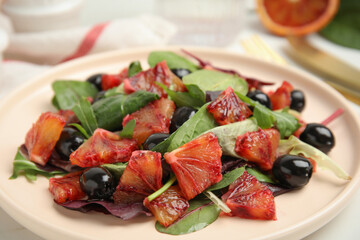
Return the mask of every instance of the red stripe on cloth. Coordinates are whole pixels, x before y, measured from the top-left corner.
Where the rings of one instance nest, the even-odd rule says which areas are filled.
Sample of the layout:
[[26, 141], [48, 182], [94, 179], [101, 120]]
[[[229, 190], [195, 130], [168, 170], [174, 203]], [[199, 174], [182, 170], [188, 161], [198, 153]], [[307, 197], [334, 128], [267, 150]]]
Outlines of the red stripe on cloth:
[[84, 38], [75, 52], [62, 60], [59, 62], [62, 63], [83, 56], [90, 52], [90, 51], [93, 47], [101, 34], [105, 28], [109, 23], [110, 22], [105, 22], [107, 23], [103, 23], [93, 26], [88, 32]]

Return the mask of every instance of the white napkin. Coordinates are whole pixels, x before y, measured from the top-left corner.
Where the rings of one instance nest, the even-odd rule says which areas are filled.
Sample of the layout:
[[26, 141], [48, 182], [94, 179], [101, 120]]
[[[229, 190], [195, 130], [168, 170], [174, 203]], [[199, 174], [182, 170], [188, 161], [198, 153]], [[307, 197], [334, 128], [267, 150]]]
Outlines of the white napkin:
[[[25, 33], [19, 33], [10, 35], [10, 43], [5, 52], [5, 58], [18, 59], [41, 64], [56, 64], [76, 52], [79, 46], [88, 32], [90, 31], [92, 27], [83, 27], [79, 28], [51, 31], [47, 32]], [[130, 47], [158, 45], [165, 45], [171, 37], [175, 34], [176, 30], [175, 26], [168, 22], [156, 16], [147, 15], [135, 18], [115, 20], [110, 22], [104, 29], [97, 40], [95, 44], [88, 54]]]

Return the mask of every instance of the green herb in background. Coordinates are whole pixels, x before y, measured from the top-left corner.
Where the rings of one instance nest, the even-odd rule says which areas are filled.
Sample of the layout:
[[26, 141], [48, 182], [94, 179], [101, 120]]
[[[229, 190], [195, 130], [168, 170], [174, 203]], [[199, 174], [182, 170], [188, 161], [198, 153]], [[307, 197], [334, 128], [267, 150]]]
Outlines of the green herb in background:
[[337, 14], [334, 18], [325, 28], [320, 31], [320, 34], [327, 39], [333, 42], [343, 46], [358, 49], [360, 49], [360, 0], [340, 0], [340, 6], [339, 10]]

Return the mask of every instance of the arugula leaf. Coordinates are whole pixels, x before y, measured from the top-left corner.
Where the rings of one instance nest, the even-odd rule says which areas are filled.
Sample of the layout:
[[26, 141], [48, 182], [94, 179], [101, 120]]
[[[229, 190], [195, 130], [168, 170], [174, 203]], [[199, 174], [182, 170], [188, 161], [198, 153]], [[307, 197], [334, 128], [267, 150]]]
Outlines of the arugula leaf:
[[19, 148], [14, 159], [13, 166], [13, 173], [10, 179], [15, 179], [20, 175], [24, 175], [28, 181], [34, 181], [37, 179], [37, 175], [41, 175], [46, 177], [48, 178], [52, 177], [56, 175], [63, 175], [66, 173], [62, 171], [53, 171], [49, 172], [39, 169], [36, 164], [26, 159], [26, 157], [21, 154], [20, 150]]
[[245, 96], [240, 93], [236, 92], [239, 98], [244, 102], [254, 107], [253, 115], [257, 121], [260, 128], [265, 129], [274, 126], [280, 131], [281, 138], [288, 137], [295, 131], [300, 127], [298, 120], [292, 115], [288, 113], [288, 109], [284, 109], [281, 111], [272, 111], [263, 105]]
[[72, 126], [79, 130], [83, 135], [86, 139], [89, 139], [90, 137], [87, 133], [85, 129], [79, 124], [75, 123], [72, 123], [67, 125]]
[[217, 71], [209, 70], [200, 70], [183, 77], [183, 81], [187, 88], [191, 85], [196, 85], [203, 93], [203, 99], [205, 102], [205, 95], [206, 91], [220, 91], [224, 90], [230, 86], [237, 92], [242, 93], [240, 94], [246, 95], [248, 88], [247, 82], [243, 79], [236, 75], [233, 75]]
[[156, 84], [163, 88], [166, 93], [170, 96], [171, 100], [174, 101], [177, 106], [177, 107], [181, 107], [186, 106], [191, 107], [197, 109], [201, 107], [205, 102], [198, 98], [194, 97], [188, 92], [177, 92], [173, 91], [168, 88], [163, 84], [158, 82], [156, 82]]
[[192, 200], [186, 214], [182, 216], [176, 221], [172, 224], [166, 228], [157, 222], [155, 226], [157, 231], [173, 235], [178, 235], [185, 234], [193, 232], [200, 230], [204, 228], [215, 221], [218, 217], [220, 213], [220, 209], [214, 204], [208, 200]]
[[213, 128], [217, 126], [216, 122], [210, 113], [208, 113], [206, 108], [208, 104], [205, 104], [200, 108], [196, 114], [187, 121], [164, 141], [154, 147], [151, 151], [156, 151], [161, 153], [170, 152], [175, 149], [190, 141], [194, 139], [206, 131]]
[[74, 112], [89, 136], [91, 136], [93, 133], [98, 127], [97, 121], [92, 107], [91, 106], [90, 102], [86, 99], [85, 98], [81, 98], [78, 102], [73, 108], [73, 112]]
[[198, 69], [197, 65], [185, 58], [172, 52], [168, 51], [154, 51], [149, 54], [148, 58], [148, 62], [151, 67], [153, 67], [158, 63], [164, 60], [166, 61], [167, 65], [170, 69], [182, 68], [187, 69], [192, 72], [197, 71]]
[[52, 87], [55, 93], [55, 97], [53, 101], [52, 100], [53, 104], [61, 109], [66, 110], [72, 109], [78, 102], [81, 98], [86, 97], [90, 97], [94, 98], [98, 92], [98, 91], [94, 85], [90, 83], [85, 81], [63, 80], [59, 80], [52, 83]]
[[128, 77], [131, 77], [142, 71], [141, 63], [138, 61], [133, 61], [135, 62], [131, 62], [128, 69]]
[[211, 191], [218, 190], [224, 188], [228, 186], [232, 183], [244, 173], [245, 169], [245, 167], [239, 167], [241, 168], [237, 168], [223, 175], [223, 177], [221, 181], [209, 187], [206, 191]]
[[129, 138], [130, 140], [133, 136], [134, 129], [136, 125], [136, 121], [137, 120], [133, 119], [129, 121], [124, 127], [120, 134], [120, 137], [125, 138]]
[[324, 28], [320, 32], [321, 35], [327, 39], [343, 46], [358, 49], [360, 49], [360, 2], [357, 0], [344, 0], [340, 2], [340, 7], [338, 12], [331, 22]]
[[160, 98], [157, 94], [149, 92], [143, 91], [138, 91], [128, 95], [120, 94], [102, 99], [96, 102], [92, 106], [98, 123], [98, 127], [101, 128], [112, 131], [117, 130], [122, 128], [122, 121], [125, 116], [134, 112], [145, 106], [148, 104], [148, 103]]
[[235, 149], [236, 138], [241, 135], [245, 134], [247, 132], [257, 131], [258, 130], [258, 126], [255, 119], [250, 118], [243, 121], [233, 123], [213, 128], [205, 132], [205, 133], [212, 132], [217, 136], [219, 144], [221, 147], [224, 155], [236, 157], [240, 156], [236, 154]]
[[314, 160], [320, 168], [326, 169], [331, 171], [338, 177], [346, 180], [350, 180], [351, 178], [347, 172], [343, 169], [334, 161], [327, 155], [321, 151], [312, 146], [308, 144], [303, 142], [299, 139], [294, 136], [290, 136], [288, 140], [281, 140], [278, 149], [277, 148], [278, 155], [290, 154], [293, 155], [302, 155], [306, 157], [306, 158], [310, 158]]
[[257, 179], [257, 180], [261, 182], [265, 182], [269, 183], [276, 184], [276, 182], [271, 175], [266, 174], [255, 168], [250, 167], [246, 167], [246, 171]]

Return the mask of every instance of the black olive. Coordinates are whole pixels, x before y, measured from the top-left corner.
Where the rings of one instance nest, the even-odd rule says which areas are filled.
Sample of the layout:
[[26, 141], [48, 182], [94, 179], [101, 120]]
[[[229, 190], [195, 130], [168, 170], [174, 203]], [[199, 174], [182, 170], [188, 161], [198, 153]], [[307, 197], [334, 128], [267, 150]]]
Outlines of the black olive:
[[175, 131], [180, 127], [196, 113], [196, 110], [190, 107], [180, 107], [175, 110], [171, 121], [170, 127], [170, 131], [171, 133]]
[[300, 90], [293, 90], [291, 93], [290, 99], [291, 99], [290, 109], [296, 110], [297, 111], [301, 113], [305, 106], [305, 97], [304, 93]]
[[63, 128], [63, 129], [59, 139], [56, 144], [55, 148], [58, 154], [59, 152], [60, 156], [68, 160], [71, 153], [77, 149], [85, 140], [84, 136], [78, 131], [76, 129], [69, 127], [67, 127]]
[[282, 185], [289, 188], [300, 188], [306, 185], [309, 181], [312, 175], [313, 167], [309, 160], [305, 158], [300, 156], [288, 155], [283, 155], [275, 160], [273, 165], [272, 172], [274, 176], [280, 183]]
[[163, 141], [167, 139], [170, 135], [171, 134], [163, 133], [156, 133], [151, 135], [145, 140], [145, 142], [143, 144], [143, 149], [148, 150], [150, 150], [158, 144]]
[[175, 69], [171, 69], [171, 70], [175, 75], [181, 79], [185, 76], [191, 73], [188, 69], [181, 68], [177, 68]]
[[115, 190], [113, 177], [110, 172], [106, 169], [102, 167], [93, 167], [85, 170], [80, 177], [80, 183], [81, 189], [88, 195], [89, 199], [96, 200], [102, 200], [109, 199], [112, 195]]
[[86, 81], [92, 84], [100, 91], [102, 90], [102, 75], [104, 74], [95, 74], [91, 76], [86, 79]]
[[300, 140], [309, 144], [325, 153], [328, 153], [335, 145], [335, 138], [331, 130], [325, 126], [321, 124], [317, 123], [311, 123], [307, 124], [305, 129], [300, 135]]
[[271, 110], [272, 110], [272, 103], [268, 95], [263, 92], [259, 90], [256, 90], [248, 92], [247, 97], [248, 97], [253, 100], [258, 102], [265, 106]]

